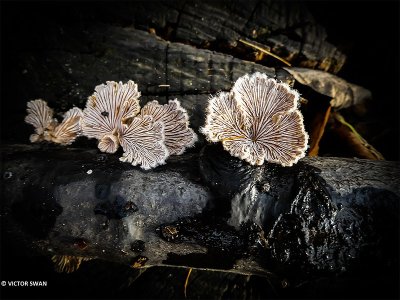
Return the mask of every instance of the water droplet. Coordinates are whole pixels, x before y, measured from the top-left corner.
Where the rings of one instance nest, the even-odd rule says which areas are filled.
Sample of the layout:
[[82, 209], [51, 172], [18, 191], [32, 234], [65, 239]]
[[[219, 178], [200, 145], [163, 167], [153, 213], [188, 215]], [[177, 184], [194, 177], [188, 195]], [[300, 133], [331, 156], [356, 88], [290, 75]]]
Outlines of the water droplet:
[[96, 160], [101, 162], [106, 161], [107, 157], [105, 156], [107, 155], [101, 154], [97, 156], [96, 159]]
[[3, 179], [7, 179], [6, 180], [11, 178], [13, 176], [12, 172], [8, 171], [6, 171], [5, 173], [4, 171], [3, 178]]
[[89, 175], [93, 173], [93, 171], [91, 169], [87, 171], [87, 175], [88, 173]]
[[285, 279], [281, 281], [281, 285], [283, 289], [284, 288], [288, 287], [288, 281]]
[[270, 189], [270, 185], [267, 181], [267, 183], [264, 183], [262, 187], [262, 189], [264, 192], [268, 192]]

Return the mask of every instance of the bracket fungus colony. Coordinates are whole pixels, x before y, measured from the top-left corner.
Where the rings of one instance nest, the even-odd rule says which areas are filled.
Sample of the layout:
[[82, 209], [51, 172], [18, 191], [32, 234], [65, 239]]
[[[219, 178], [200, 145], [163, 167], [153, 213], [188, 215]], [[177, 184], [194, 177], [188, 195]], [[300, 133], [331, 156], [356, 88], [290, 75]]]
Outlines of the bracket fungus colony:
[[302, 113], [298, 109], [300, 94], [284, 83], [280, 83], [264, 74], [258, 72], [251, 75], [244, 75], [238, 79], [229, 93], [221, 92], [209, 100], [207, 110], [206, 125], [199, 130], [212, 142], [222, 142], [223, 146], [231, 155], [244, 160], [253, 165], [262, 165], [264, 161], [277, 163], [283, 166], [291, 166], [304, 156], [307, 148], [308, 136], [304, 128]]
[[145, 105], [140, 113], [139, 99], [140, 95], [136, 84], [130, 80], [126, 84], [110, 81], [106, 83], [97, 86], [93, 95], [89, 97], [83, 112], [78, 108], [73, 108], [64, 115], [64, 119], [60, 125], [52, 118], [53, 112], [43, 100], [35, 100], [28, 102], [28, 115], [24, 120], [35, 127], [36, 134], [31, 135], [30, 142], [48, 141], [67, 145], [72, 143], [76, 137], [81, 135], [99, 140], [98, 147], [102, 152], [115, 153], [121, 144], [124, 152], [121, 161], [128, 162], [135, 166], [139, 165], [146, 170], [164, 164], [169, 155], [178, 155], [183, 153], [187, 147], [192, 147], [198, 138], [189, 125], [189, 119], [186, 110], [182, 108], [177, 100], [170, 100], [168, 104], [160, 105], [156, 100]]
[[[31, 135], [30, 142], [48, 141], [68, 145], [81, 135], [99, 140], [98, 147], [102, 152], [115, 153], [121, 145], [123, 151], [121, 161], [130, 163], [135, 166], [139, 165], [146, 170], [164, 164], [169, 155], [179, 155], [196, 142], [197, 136], [189, 126], [189, 119], [186, 110], [182, 108], [178, 100], [169, 100], [168, 104], [162, 105], [155, 100], [148, 103], [141, 109], [139, 103], [140, 93], [137, 86], [132, 80], [124, 84], [120, 82], [109, 81], [96, 87], [94, 94], [90, 96], [83, 111], [75, 107], [67, 112], [60, 124], [53, 117], [53, 112], [42, 99], [28, 102], [26, 122], [34, 126], [36, 133]], [[283, 166], [291, 166], [304, 156], [307, 148], [308, 136], [304, 128], [302, 113], [298, 110], [299, 94], [285, 83], [280, 83], [264, 74], [255, 73], [251, 75], [246, 74], [238, 79], [230, 92], [221, 92], [209, 99], [205, 126], [199, 129], [210, 142], [222, 142], [224, 148], [232, 155], [244, 160], [253, 165], [262, 165], [265, 161], [279, 164]]]

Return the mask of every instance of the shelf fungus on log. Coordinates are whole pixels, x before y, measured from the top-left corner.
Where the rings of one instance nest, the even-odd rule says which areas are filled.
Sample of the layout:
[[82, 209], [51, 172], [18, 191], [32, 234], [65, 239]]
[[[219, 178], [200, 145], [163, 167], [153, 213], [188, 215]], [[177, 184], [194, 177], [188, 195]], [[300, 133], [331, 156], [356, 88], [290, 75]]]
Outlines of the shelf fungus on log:
[[245, 274], [262, 274], [271, 278], [284, 278], [292, 284], [331, 274], [353, 274], [367, 265], [377, 274], [391, 272], [398, 262], [400, 167], [397, 162], [322, 157], [306, 158], [291, 168], [269, 163], [254, 167], [228, 154], [220, 144], [206, 146], [200, 154], [190, 153], [172, 157], [170, 164], [145, 172], [126, 164], [119, 164], [117, 157], [100, 155], [94, 150], [71, 148], [54, 149], [37, 145], [2, 145], [2, 173], [3, 201], [1, 207], [1, 241], [12, 241], [21, 252], [53, 255], [66, 255], [79, 257], [75, 259], [55, 257], [58, 270], [74, 270], [77, 266], [68, 266], [68, 261], [85, 261], [81, 258], [97, 258], [141, 268], [159, 265], [169, 265], [221, 270]]
[[162, 105], [155, 100], [148, 103], [141, 109], [141, 117], [148, 115], [152, 117], [154, 122], [161, 121], [164, 125], [164, 136], [165, 138], [164, 143], [167, 148], [170, 155], [179, 155], [183, 153], [187, 147], [192, 147], [197, 140], [197, 136], [191, 128], [189, 128], [189, 118], [186, 110], [182, 107], [177, 99], [169, 100], [168, 104]]
[[186, 111], [182, 108], [177, 100], [171, 100], [167, 105], [161, 105], [155, 100], [147, 104], [140, 111], [139, 98], [141, 94], [138, 90], [137, 84], [130, 80], [125, 84], [108, 81], [106, 85], [102, 84], [96, 87], [95, 93], [89, 97], [83, 116], [83, 134], [90, 138], [95, 138], [99, 140], [98, 147], [102, 152], [115, 153], [121, 144], [124, 151], [121, 161], [130, 163], [135, 166], [140, 165], [143, 169], [147, 170], [163, 164], [170, 155], [181, 155], [187, 147], [192, 147], [197, 137], [193, 130], [189, 128], [189, 119]]
[[57, 119], [53, 118], [53, 110], [49, 108], [46, 102], [41, 99], [38, 99], [27, 102], [27, 112], [28, 114], [25, 118], [25, 122], [34, 126], [35, 128], [35, 134], [30, 135], [30, 141], [33, 142], [47, 141], [63, 145], [70, 145], [81, 133], [81, 122], [82, 112], [79, 108], [75, 107], [66, 112], [63, 117], [63, 121], [59, 124]]
[[155, 100], [145, 105], [140, 114], [139, 96], [141, 95], [136, 84], [130, 79], [126, 84], [110, 81], [95, 87], [95, 92], [87, 99], [86, 108], [82, 111], [75, 107], [64, 114], [64, 119], [60, 125], [53, 117], [53, 112], [44, 101], [39, 99], [29, 102], [25, 121], [35, 127], [35, 133], [30, 136], [31, 142], [39, 142], [44, 140], [65, 145], [69, 145], [81, 134], [89, 138], [97, 138], [100, 151], [108, 153], [115, 153], [121, 145], [124, 153], [120, 160], [124, 162], [128, 162], [135, 166], [140, 165], [143, 169], [147, 170], [163, 164], [170, 155], [181, 155], [187, 147], [192, 147], [197, 140], [197, 136], [189, 126], [189, 118], [186, 110], [182, 108], [178, 100], [170, 100], [168, 104], [162, 105]]
[[168, 150], [164, 143], [164, 125], [160, 122], [153, 122], [152, 117], [147, 115], [141, 118], [136, 116], [132, 121], [129, 126], [124, 125], [119, 135], [120, 143], [124, 150], [124, 154], [120, 159], [120, 161], [132, 163], [133, 166], [140, 164], [143, 169], [148, 170], [164, 163], [169, 154]]
[[206, 124], [201, 130], [206, 136], [209, 141], [216, 142], [221, 141], [225, 149], [232, 155], [247, 161], [253, 165], [262, 165], [265, 161], [277, 163], [283, 166], [291, 166], [304, 156], [307, 148], [308, 136], [304, 128], [302, 115], [298, 109], [299, 94], [284, 83], [280, 83], [264, 74], [258, 72], [251, 75], [247, 74], [237, 80], [230, 93], [220, 93], [210, 99], [207, 111]]
[[83, 111], [82, 130], [84, 135], [89, 138], [95, 138], [99, 140], [98, 148], [103, 152], [115, 153], [119, 146], [118, 134], [122, 129], [123, 125], [126, 120], [135, 116], [139, 113], [140, 108], [139, 103], [140, 92], [138, 90], [137, 84], [130, 80], [125, 85], [121, 82], [108, 81], [104, 84], [96, 86], [94, 94], [89, 97], [87, 102], [86, 107]]

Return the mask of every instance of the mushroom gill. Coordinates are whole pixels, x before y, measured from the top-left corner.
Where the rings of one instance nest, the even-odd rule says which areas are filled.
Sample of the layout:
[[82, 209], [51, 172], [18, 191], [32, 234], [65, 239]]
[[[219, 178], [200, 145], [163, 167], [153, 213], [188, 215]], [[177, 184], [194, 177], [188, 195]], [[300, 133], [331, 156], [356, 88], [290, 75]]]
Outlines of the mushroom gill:
[[304, 156], [307, 148], [308, 135], [304, 128], [302, 113], [298, 109], [299, 94], [285, 83], [280, 83], [264, 74], [255, 73], [251, 75], [245, 75], [237, 80], [230, 93], [220, 93], [210, 99], [207, 109], [206, 124], [200, 130], [210, 142], [216, 142], [221, 141], [225, 150], [253, 165], [262, 165], [264, 161], [277, 163], [283, 166], [291, 166]]

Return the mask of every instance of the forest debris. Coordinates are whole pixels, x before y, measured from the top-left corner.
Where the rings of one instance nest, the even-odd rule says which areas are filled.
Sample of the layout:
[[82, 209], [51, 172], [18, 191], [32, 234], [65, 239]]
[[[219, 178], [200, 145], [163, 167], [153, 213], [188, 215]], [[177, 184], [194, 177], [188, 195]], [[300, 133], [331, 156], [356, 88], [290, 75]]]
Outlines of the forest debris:
[[190, 268], [187, 275], [184, 286], [184, 295], [186, 299], [187, 297], [187, 287], [189, 279], [190, 276], [193, 269], [194, 268]]
[[350, 83], [339, 77], [324, 71], [322, 71], [304, 68], [298, 68], [294, 67], [290, 68], [284, 67], [284, 69], [289, 72], [298, 82], [311, 88], [317, 92], [333, 98], [330, 102], [331, 106], [337, 109], [340, 109], [363, 103], [366, 99], [370, 99], [372, 96], [369, 90], [355, 84]]
[[[277, 59], [285, 64], [289, 66], [291, 66], [291, 64], [289, 62], [275, 54], [269, 51], [264, 48], [258, 46], [253, 43], [247, 41], [242, 39], [239, 39], [239, 43], [240, 42], [257, 50], [261, 51], [261, 52], [271, 56]], [[262, 58], [258, 57], [259, 60]]]
[[357, 156], [357, 157], [362, 158], [376, 160], [385, 160], [382, 154], [366, 141], [355, 129], [351, 124], [349, 124], [339, 112], [334, 112], [331, 114], [334, 121], [332, 128], [331, 128], [345, 144], [350, 147]]
[[331, 111], [331, 106], [329, 105], [326, 110], [324, 115], [317, 115], [312, 124], [312, 130], [310, 134], [310, 149], [308, 153], [308, 156], [318, 156], [319, 148], [319, 144], [322, 137], [324, 133], [326, 125], [328, 121]]

